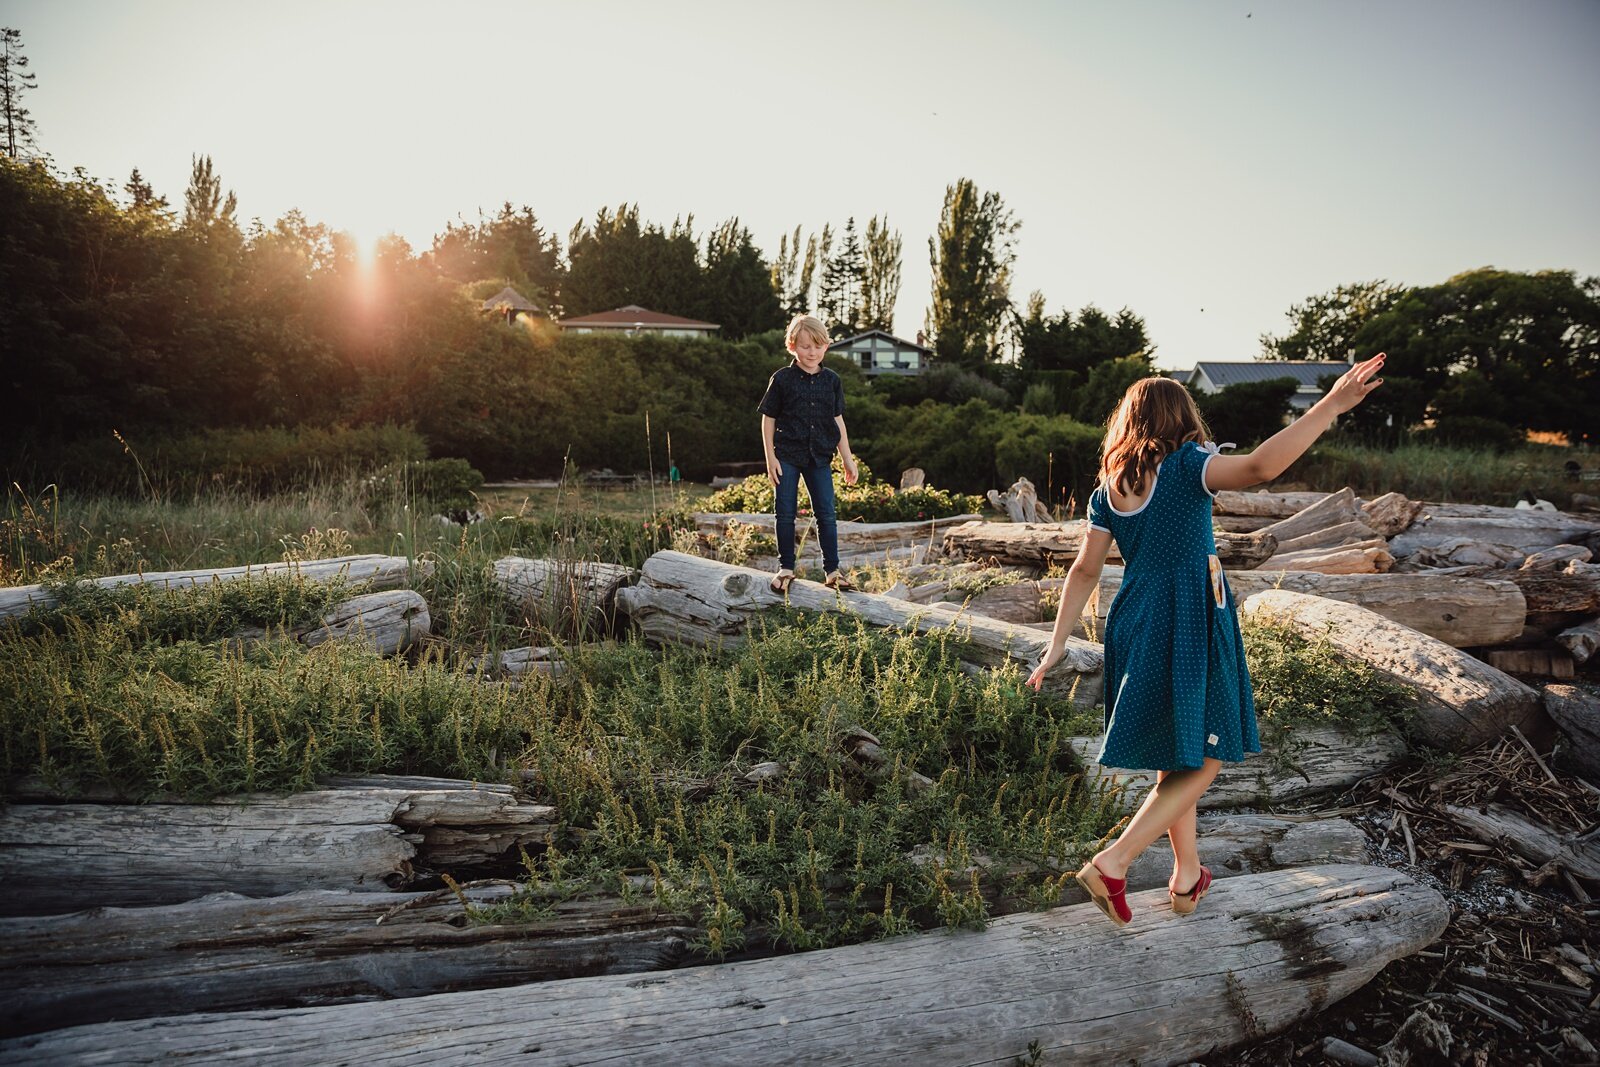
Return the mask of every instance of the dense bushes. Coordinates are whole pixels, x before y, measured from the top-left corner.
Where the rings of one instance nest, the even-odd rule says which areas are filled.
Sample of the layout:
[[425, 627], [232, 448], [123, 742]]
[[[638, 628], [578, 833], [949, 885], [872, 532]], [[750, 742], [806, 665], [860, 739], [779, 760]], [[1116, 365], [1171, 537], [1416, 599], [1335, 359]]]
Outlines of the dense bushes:
[[[842, 520], [885, 522], [938, 518], [982, 511], [984, 504], [983, 497], [956, 493], [926, 485], [921, 488], [897, 492], [889, 483], [876, 479], [864, 461], [858, 461], [860, 478], [855, 486], [845, 484], [837, 457], [833, 465], [837, 516]], [[714, 493], [701, 504], [702, 510], [716, 512], [770, 513], [775, 510], [775, 490], [769, 478], [761, 473]]]

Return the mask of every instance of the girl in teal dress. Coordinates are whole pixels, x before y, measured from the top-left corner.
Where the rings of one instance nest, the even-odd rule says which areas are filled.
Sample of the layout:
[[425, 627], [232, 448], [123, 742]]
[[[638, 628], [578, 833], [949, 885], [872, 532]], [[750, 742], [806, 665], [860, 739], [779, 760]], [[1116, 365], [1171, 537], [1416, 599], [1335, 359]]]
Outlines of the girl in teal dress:
[[1090, 497], [1084, 543], [1068, 574], [1048, 651], [1027, 681], [1037, 690], [1046, 674], [1061, 658], [1067, 637], [1094, 590], [1113, 540], [1124, 562], [1123, 582], [1108, 611], [1104, 634], [1105, 736], [1098, 762], [1109, 767], [1157, 771], [1158, 782], [1118, 839], [1086, 863], [1076, 876], [1098, 906], [1119, 926], [1132, 919], [1125, 897], [1127, 867], [1164, 832], [1170, 837], [1175, 861], [1169, 892], [1176, 913], [1192, 912], [1211, 884], [1211, 872], [1199, 862], [1195, 807], [1225, 761], [1236, 762], [1259, 749], [1252, 695], [1234, 600], [1217, 557], [1211, 519], [1213, 495], [1221, 489], [1240, 489], [1278, 477], [1344, 412], [1354, 407], [1381, 383], [1382, 353], [1351, 368], [1308, 412], [1247, 455], [1220, 456], [1187, 389], [1171, 378], [1146, 378], [1130, 387], [1109, 421], [1102, 449], [1101, 481]]

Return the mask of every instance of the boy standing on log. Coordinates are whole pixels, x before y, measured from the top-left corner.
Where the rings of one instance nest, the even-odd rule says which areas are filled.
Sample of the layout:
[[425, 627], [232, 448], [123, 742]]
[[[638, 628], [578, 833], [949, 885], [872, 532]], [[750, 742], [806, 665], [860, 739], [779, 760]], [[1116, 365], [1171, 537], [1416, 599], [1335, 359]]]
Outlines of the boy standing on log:
[[821, 366], [830, 341], [826, 326], [814, 316], [797, 315], [787, 327], [786, 346], [794, 361], [773, 374], [759, 408], [767, 474], [775, 486], [775, 509], [780, 568], [770, 585], [774, 592], [785, 595], [795, 576], [795, 527], [799, 481], [805, 480], [813, 511], [829, 587], [843, 592], [855, 588], [840, 571], [831, 461], [836, 449], [841, 458], [846, 484], [855, 484], [859, 473], [847, 439], [842, 382], [836, 373]]

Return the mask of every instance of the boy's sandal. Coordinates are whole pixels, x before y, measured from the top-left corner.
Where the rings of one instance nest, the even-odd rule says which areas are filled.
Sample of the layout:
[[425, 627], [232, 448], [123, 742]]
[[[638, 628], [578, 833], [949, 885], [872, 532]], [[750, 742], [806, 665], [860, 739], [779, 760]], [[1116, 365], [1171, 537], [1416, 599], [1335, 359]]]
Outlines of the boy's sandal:
[[856, 591], [856, 585], [840, 571], [834, 571], [827, 575], [824, 584], [828, 588], [840, 592]]
[[1076, 880], [1090, 895], [1091, 901], [1119, 927], [1131, 922], [1132, 914], [1125, 896], [1127, 883], [1126, 879], [1114, 879], [1102, 874], [1091, 860], [1076, 873]]
[[771, 591], [779, 595], [787, 595], [790, 586], [795, 579], [794, 573], [781, 571], [773, 577], [769, 585]]
[[1182, 894], [1173, 889], [1169, 889], [1173, 910], [1176, 914], [1189, 914], [1195, 910], [1199, 902], [1209, 890], [1213, 881], [1212, 873], [1202, 865], [1200, 874], [1191, 890]]

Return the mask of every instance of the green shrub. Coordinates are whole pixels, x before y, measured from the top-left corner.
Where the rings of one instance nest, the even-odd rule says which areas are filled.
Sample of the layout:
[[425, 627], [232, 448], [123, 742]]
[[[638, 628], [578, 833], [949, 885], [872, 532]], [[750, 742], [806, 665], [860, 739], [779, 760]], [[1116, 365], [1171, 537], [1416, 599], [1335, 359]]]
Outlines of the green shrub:
[[1478, 449], [1502, 453], [1509, 452], [1525, 443], [1525, 433], [1505, 423], [1492, 418], [1473, 415], [1440, 415], [1431, 427], [1420, 430], [1412, 435], [1418, 443], [1453, 447]]
[[409, 501], [416, 512], [450, 512], [471, 510], [484, 483], [484, 476], [463, 459], [445, 458], [392, 465], [375, 473], [367, 481], [373, 503], [386, 505], [396, 500]]
[[[876, 480], [866, 463], [858, 459], [859, 481], [853, 486], [845, 484], [839, 459], [835, 456], [833, 466], [836, 513], [839, 519], [869, 522], [884, 522], [939, 518], [980, 511], [985, 504], [980, 497], [954, 493], [929, 486], [901, 492], [887, 482]], [[716, 492], [702, 502], [702, 510], [713, 512], [773, 513], [775, 509], [775, 488], [767, 475], [752, 476]], [[809, 514], [809, 506], [802, 504], [801, 514]]]

